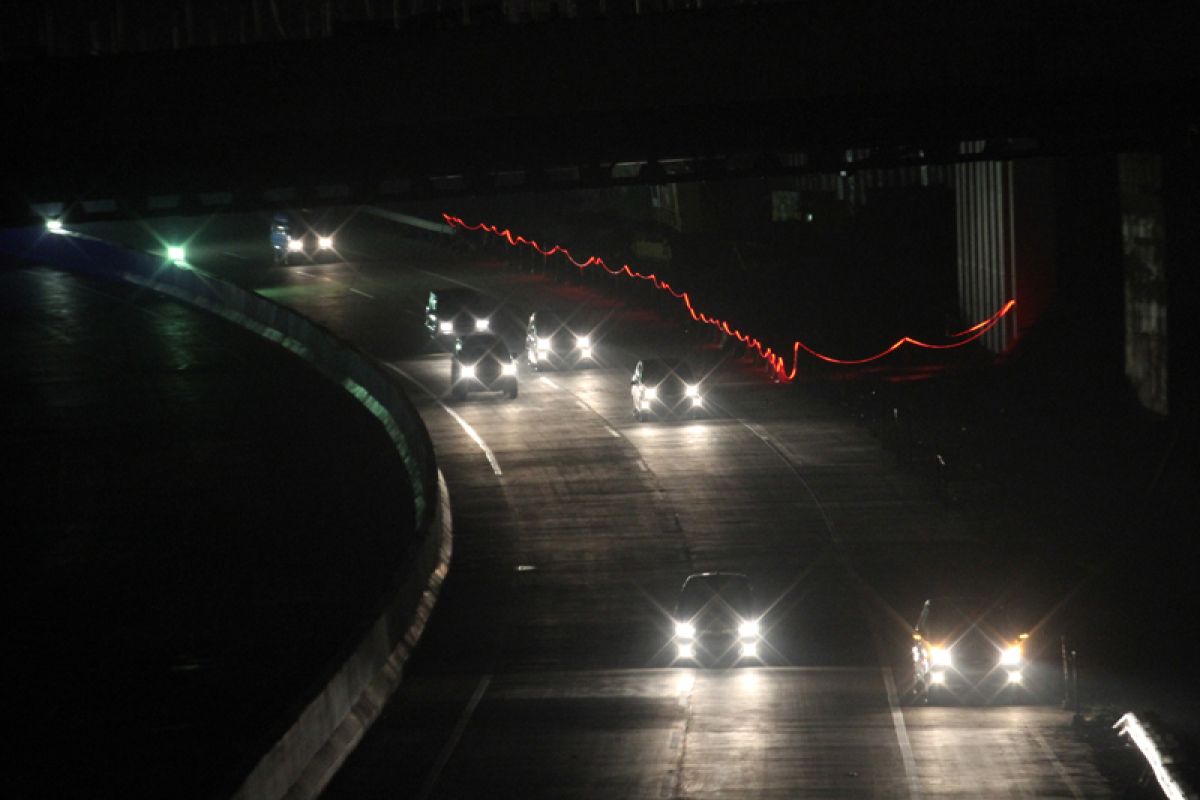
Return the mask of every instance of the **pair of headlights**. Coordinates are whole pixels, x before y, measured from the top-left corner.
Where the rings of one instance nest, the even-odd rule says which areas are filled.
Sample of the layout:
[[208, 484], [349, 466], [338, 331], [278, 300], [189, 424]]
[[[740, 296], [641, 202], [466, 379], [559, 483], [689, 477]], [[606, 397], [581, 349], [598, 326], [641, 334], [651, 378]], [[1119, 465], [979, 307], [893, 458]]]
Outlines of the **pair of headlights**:
[[[946, 685], [946, 673], [945, 669], [935, 669], [930, 674], [930, 683], [933, 685]], [[1010, 684], [1021, 684], [1024, 680], [1022, 671], [1019, 669], [1012, 669], [1007, 672], [1007, 682]]]
[[[477, 332], [485, 332], [490, 330], [490, 318], [476, 318], [474, 322], [474, 330]], [[455, 331], [454, 321], [446, 320], [439, 322], [438, 327], [441, 334], [453, 334]]]
[[[760, 633], [760, 625], [758, 620], [744, 620], [739, 623], [738, 628], [739, 637], [743, 639], [753, 639], [758, 637]], [[676, 637], [683, 640], [690, 640], [695, 638], [696, 634], [696, 629], [693, 623], [685, 621], [676, 621], [674, 628]]]
[[[931, 663], [934, 667], [953, 668], [953, 658], [950, 648], [941, 646], [930, 646], [929, 653]], [[999, 656], [999, 665], [1008, 667], [1020, 665], [1022, 660], [1022, 647], [1019, 643], [1002, 649]]]
[[[334, 246], [333, 236], [317, 236], [317, 250], [332, 250]], [[303, 252], [304, 248], [304, 242], [303, 238], [289, 238], [287, 244], [287, 250], [290, 252]]]
[[[462, 365], [460, 368], [460, 379], [468, 380], [476, 378], [476, 370], [474, 365]], [[504, 376], [516, 377], [517, 373], [517, 363], [510, 361], [504, 363], [501, 368], [501, 374]]]
[[[699, 385], [689, 384], [685, 386], [685, 396], [697, 401], [700, 396]], [[644, 387], [643, 393], [644, 399], [649, 400], [657, 399], [658, 394], [657, 387]]]
[[[591, 344], [589, 335], [581, 335], [575, 337], [576, 346], [586, 352], [590, 352]], [[551, 338], [537, 338], [537, 345], [538, 349], [544, 351], [553, 351], [553, 344]]]

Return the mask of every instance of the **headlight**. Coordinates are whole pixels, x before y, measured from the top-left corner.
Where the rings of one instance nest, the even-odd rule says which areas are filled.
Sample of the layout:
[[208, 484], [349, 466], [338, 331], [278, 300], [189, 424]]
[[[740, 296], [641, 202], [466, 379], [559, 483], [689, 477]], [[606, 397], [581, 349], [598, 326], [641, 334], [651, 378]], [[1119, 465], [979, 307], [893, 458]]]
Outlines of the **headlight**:
[[937, 666], [952, 667], [952, 659], [951, 654], [948, 648], [937, 646], [930, 646], [930, 657], [933, 665]]
[[330, 236], [319, 236], [317, 242], [318, 249], [327, 250], [333, 248], [333, 238]]
[[742, 642], [740, 646], [741, 656], [745, 658], [757, 658], [757, 643], [753, 642]]
[[644, 399], [648, 400], [652, 400], [657, 398], [657, 391], [656, 387], [644, 387], [643, 393]]
[[50, 218], [45, 221], [46, 230], [53, 233], [62, 233], [64, 229], [62, 221], [58, 219]]
[[539, 350], [548, 352], [552, 350], [552, 342], [550, 338], [539, 338], [537, 341], [537, 345]]
[[186, 249], [182, 246], [174, 245], [167, 248], [167, 258], [171, 261], [177, 263], [186, 262]]
[[490, 326], [490, 320], [487, 318], [477, 318], [475, 321], [475, 331], [487, 331]]
[[1021, 670], [1014, 670], [1009, 672], [1008, 673], [1008, 682], [1016, 684], [1017, 683], [1021, 683], [1023, 678]]
[[930, 676], [930, 684], [939, 685], [945, 684], [946, 675], [944, 671], [933, 671]]
[[685, 389], [685, 393], [687, 397], [695, 398], [699, 397], [699, 385], [687, 385]]
[[675, 623], [674, 629], [676, 637], [683, 639], [690, 639], [694, 638], [696, 633], [694, 625], [691, 622], [679, 621]]
[[473, 365], [462, 365], [460, 369], [460, 379], [473, 379], [475, 376], [475, 369]]
[[288, 238], [287, 248], [289, 252], [301, 252], [303, 249], [303, 239]]
[[677, 658], [684, 659], [690, 659], [694, 658], [694, 650], [691, 642], [680, 642], [677, 647]]
[[508, 376], [517, 376], [517, 366], [515, 362], [505, 362], [502, 367], [502, 374]]
[[703, 407], [703, 401], [701, 397], [692, 398], [692, 407]]
[[1022, 649], [1020, 645], [1014, 645], [1003, 650], [1000, 659], [1000, 664], [1006, 666], [1015, 666], [1020, 664], [1022, 657]]
[[454, 324], [450, 321], [443, 321], [439, 323], [439, 329], [441, 333], [446, 334], [451, 334], [454, 330]]
[[579, 348], [590, 348], [590, 336], [586, 335], [576, 336], [576, 343]]
[[592, 349], [589, 347], [581, 347], [581, 357], [587, 359], [592, 359]]
[[755, 638], [759, 635], [760, 629], [759, 622], [755, 620], [748, 620], [740, 623], [738, 627], [738, 633], [741, 638]]

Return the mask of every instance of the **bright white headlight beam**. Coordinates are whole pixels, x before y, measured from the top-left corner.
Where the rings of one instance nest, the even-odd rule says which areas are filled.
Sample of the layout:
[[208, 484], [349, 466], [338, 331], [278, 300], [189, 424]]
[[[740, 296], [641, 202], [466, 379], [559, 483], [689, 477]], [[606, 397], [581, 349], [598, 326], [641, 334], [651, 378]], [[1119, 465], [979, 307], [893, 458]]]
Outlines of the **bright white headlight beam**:
[[949, 648], [934, 646], [930, 648], [930, 655], [932, 663], [937, 666], [952, 667], [953, 660]]

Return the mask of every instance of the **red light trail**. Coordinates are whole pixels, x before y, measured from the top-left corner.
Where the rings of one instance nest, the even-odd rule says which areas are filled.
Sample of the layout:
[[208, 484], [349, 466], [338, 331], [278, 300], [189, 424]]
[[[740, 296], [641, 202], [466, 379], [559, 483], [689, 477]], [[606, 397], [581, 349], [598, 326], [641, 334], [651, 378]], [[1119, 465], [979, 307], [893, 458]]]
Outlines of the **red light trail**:
[[656, 289], [663, 291], [680, 300], [693, 320], [712, 326], [751, 349], [768, 364], [779, 381], [790, 382], [795, 378], [800, 350], [818, 359], [832, 364], [853, 366], [866, 364], [881, 359], [907, 344], [930, 350], [947, 350], [963, 346], [982, 337], [1015, 307], [1017, 301], [1010, 299], [991, 316], [949, 337], [950, 341], [940, 344], [924, 342], [908, 336], [902, 337], [880, 352], [861, 359], [840, 359], [820, 353], [797, 339], [793, 344], [792, 363], [790, 371], [782, 357], [758, 339], [742, 332], [725, 321], [705, 314], [696, 309], [688, 292], [677, 290], [654, 274], [645, 274], [635, 271], [627, 263], [618, 269], [611, 268], [599, 256], [591, 256], [582, 261], [576, 259], [567, 248], [557, 244], [545, 248], [536, 241], [486, 223], [470, 224], [458, 217], [443, 212], [443, 217], [448, 225], [470, 231], [482, 231], [504, 239], [511, 247], [526, 246], [546, 257], [561, 255], [581, 271], [594, 266], [599, 267], [611, 275], [624, 275], [631, 278], [650, 282]]

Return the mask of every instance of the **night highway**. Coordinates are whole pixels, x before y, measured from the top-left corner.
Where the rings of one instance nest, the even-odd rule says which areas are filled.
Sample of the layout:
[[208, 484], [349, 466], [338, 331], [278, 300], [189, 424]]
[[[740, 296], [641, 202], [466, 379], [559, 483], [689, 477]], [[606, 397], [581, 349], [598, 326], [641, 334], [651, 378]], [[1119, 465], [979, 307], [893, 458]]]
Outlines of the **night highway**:
[[[191, 246], [198, 264], [297, 310], [378, 354], [402, 381], [429, 428], [451, 492], [455, 518], [454, 564], [429, 627], [394, 699], [326, 791], [328, 797], [595, 796], [857, 796], [1106, 797], [1114, 792], [1062, 705], [1058, 635], [1068, 629], [1060, 618], [1105, 593], [1080, 557], [1047, 532], [1058, 511], [999, 502], [986, 492], [950, 503], [927, 474], [904, 466], [824, 385], [776, 384], [752, 359], [723, 350], [715, 339], [598, 285], [566, 281], [567, 272], [529, 273], [518, 260], [455, 240], [428, 240], [353, 213], [338, 235], [343, 262], [271, 267], [259, 218], [211, 219]], [[935, 594], [1001, 597], [1022, 609], [1032, 631], [1028, 686], [992, 705], [923, 704], [912, 698], [911, 635], [924, 599]], [[495, 392], [452, 397], [450, 353], [423, 329], [424, 305], [430, 289], [467, 286], [502, 303], [489, 322], [518, 351], [530, 308], [571, 320], [572, 330], [592, 333], [594, 365], [536, 372], [523, 362], [517, 400]], [[687, 574], [728, 570], [750, 576], [763, 605], [761, 660], [711, 671], [674, 659], [671, 610]], [[705, 414], [686, 419], [636, 421], [628, 392], [633, 363], [651, 355], [688, 359], [702, 379]], [[92, 231], [144, 245], [142, 231], [96, 224]]]
[[1200, 29], [1185, 5], [1017, 0], [892, 5], [866, 0], [758, 3], [583, 0], [494, 2], [41, 0], [0, 9], [0, 89], [14, 114], [0, 182], [0, 445], [17, 474], [2, 523], [18, 596], [6, 703], [19, 739], [11, 796], [281, 799], [456, 798], [1194, 798], [1200, 783], [1200, 702], [1194, 543], [1200, 508], [1196, 256], [1200, 246]]

